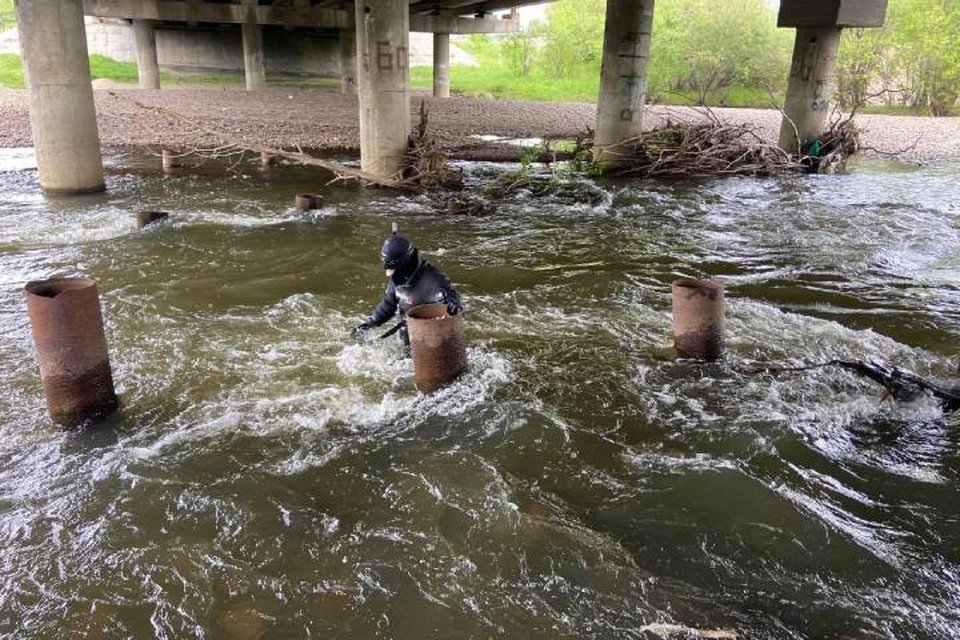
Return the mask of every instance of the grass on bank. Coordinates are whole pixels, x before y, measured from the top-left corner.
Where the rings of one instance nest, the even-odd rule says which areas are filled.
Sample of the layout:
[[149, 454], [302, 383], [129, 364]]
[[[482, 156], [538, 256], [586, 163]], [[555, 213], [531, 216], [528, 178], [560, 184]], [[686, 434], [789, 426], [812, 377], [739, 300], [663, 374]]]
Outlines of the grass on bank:
[[[531, 75], [521, 78], [508, 68], [489, 65], [472, 66], [456, 65], [450, 68], [451, 89], [453, 93], [470, 97], [541, 101], [597, 102], [599, 90], [599, 74], [584, 74], [558, 78]], [[774, 108], [767, 90], [744, 87], [730, 87], [708, 93], [706, 103], [713, 106]], [[690, 105], [697, 104], [698, 99], [695, 92], [659, 91], [652, 90], [647, 94], [650, 100], [661, 104]], [[411, 68], [411, 85], [418, 88], [430, 88], [432, 84], [433, 67], [421, 66]], [[782, 105], [782, 96], [777, 96], [778, 105]]]
[[[599, 75], [585, 73], [560, 79], [533, 75], [521, 77], [502, 65], [482, 65], [478, 66], [456, 65], [450, 68], [451, 92], [469, 97], [534, 101], [596, 102], [599, 88]], [[770, 95], [764, 90], [746, 87], [730, 87], [708, 93], [706, 103], [711, 106], [773, 108]], [[89, 56], [92, 79], [105, 79], [120, 83], [135, 84], [139, 81], [136, 63], [119, 61], [97, 54]], [[161, 75], [161, 85], [243, 85], [244, 73], [194, 74], [177, 74], [164, 71]], [[24, 88], [24, 79], [21, 58], [14, 54], [0, 54], [0, 87]], [[271, 76], [267, 83], [276, 86], [307, 86], [340, 87], [339, 78], [314, 78]], [[652, 103], [674, 105], [696, 105], [697, 99], [695, 92], [660, 91], [651, 90], [647, 96]], [[891, 115], [929, 115], [929, 110], [915, 107], [878, 105], [861, 108], [860, 113]], [[432, 85], [433, 69], [429, 65], [411, 68], [411, 86], [428, 90]], [[784, 97], [777, 95], [777, 105], [782, 107]], [[950, 115], [960, 115], [960, 107]]]
[[[99, 54], [90, 55], [90, 67], [92, 79], [105, 79], [120, 83], [135, 84], [139, 81], [136, 63], [119, 61]], [[161, 71], [161, 85], [216, 85], [245, 84], [244, 73], [193, 74], [178, 74]], [[21, 56], [13, 54], [0, 54], [0, 87], [21, 89], [25, 87]], [[316, 78], [272, 77], [267, 81], [272, 85], [340, 86], [340, 80], [333, 78]]]

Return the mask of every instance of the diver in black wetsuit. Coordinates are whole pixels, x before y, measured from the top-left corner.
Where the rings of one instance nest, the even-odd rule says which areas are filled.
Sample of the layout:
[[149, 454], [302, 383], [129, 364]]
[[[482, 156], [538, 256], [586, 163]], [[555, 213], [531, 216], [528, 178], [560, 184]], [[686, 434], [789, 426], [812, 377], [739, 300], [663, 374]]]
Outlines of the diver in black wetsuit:
[[369, 317], [354, 329], [352, 334], [359, 337], [374, 327], [382, 325], [393, 317], [399, 308], [402, 326], [398, 331], [405, 349], [409, 352], [409, 337], [405, 323], [406, 314], [411, 308], [423, 304], [440, 302], [446, 304], [448, 313], [453, 316], [462, 310], [462, 303], [459, 295], [445, 275], [425, 260], [421, 260], [417, 250], [409, 240], [398, 234], [394, 225], [394, 231], [385, 241], [381, 250], [382, 262], [389, 280], [382, 300]]

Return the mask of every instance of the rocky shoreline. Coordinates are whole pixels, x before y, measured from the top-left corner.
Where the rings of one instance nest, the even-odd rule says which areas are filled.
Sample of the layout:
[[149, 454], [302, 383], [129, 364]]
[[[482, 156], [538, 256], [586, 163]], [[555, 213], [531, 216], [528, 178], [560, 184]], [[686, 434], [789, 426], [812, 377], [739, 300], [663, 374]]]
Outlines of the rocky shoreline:
[[[359, 153], [359, 127], [357, 99], [323, 87], [278, 86], [251, 93], [237, 87], [170, 88], [157, 91], [145, 91], [126, 86], [95, 89], [102, 145], [109, 147], [170, 147], [184, 149], [221, 144], [223, 136], [269, 145], [355, 155]], [[456, 158], [472, 158], [502, 155], [506, 161], [519, 154], [516, 148], [509, 151], [485, 138], [548, 138], [571, 139], [589, 134], [595, 125], [596, 107], [593, 103], [547, 103], [460, 98], [437, 100], [422, 92], [413, 92], [410, 116], [416, 121], [422, 101], [428, 111], [429, 132]], [[924, 164], [960, 160], [960, 118], [929, 118], [904, 116], [858, 115], [856, 121], [863, 130], [864, 153]], [[0, 148], [31, 146], [27, 92], [0, 88]], [[712, 112], [727, 123], [751, 123], [765, 140], [776, 141], [781, 115], [773, 109], [717, 108]], [[653, 106], [648, 109], [647, 124], [652, 128], [666, 120], [690, 120], [704, 117], [696, 108]], [[197, 134], [201, 129], [221, 135]]]

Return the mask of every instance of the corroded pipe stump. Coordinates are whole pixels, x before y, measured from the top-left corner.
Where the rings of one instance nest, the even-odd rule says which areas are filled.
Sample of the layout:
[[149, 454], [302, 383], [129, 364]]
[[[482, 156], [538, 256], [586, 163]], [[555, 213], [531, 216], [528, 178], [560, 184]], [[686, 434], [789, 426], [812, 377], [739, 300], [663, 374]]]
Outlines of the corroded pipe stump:
[[296, 194], [295, 201], [297, 211], [302, 213], [307, 211], [319, 209], [323, 207], [323, 196], [315, 194]]
[[166, 212], [156, 211], [141, 211], [136, 213], [136, 216], [138, 228], [142, 229], [154, 223], [168, 219], [170, 215]]
[[678, 279], [672, 283], [672, 305], [674, 346], [680, 356], [710, 361], [715, 360], [722, 356], [724, 349], [724, 332], [725, 310], [724, 285], [718, 281], [687, 279]]
[[168, 149], [163, 149], [161, 153], [162, 161], [162, 169], [167, 170], [180, 167], [181, 163], [179, 155], [174, 150]]
[[28, 282], [25, 288], [30, 321], [43, 390], [51, 416], [55, 422], [65, 428], [78, 426], [89, 420], [111, 413], [118, 407], [108, 356], [96, 283], [93, 279], [82, 278], [62, 278]]
[[451, 383], [467, 370], [467, 358], [463, 335], [463, 314], [449, 315], [445, 304], [436, 303], [417, 306], [408, 311], [406, 318], [414, 367], [415, 384], [422, 393], [431, 393]]

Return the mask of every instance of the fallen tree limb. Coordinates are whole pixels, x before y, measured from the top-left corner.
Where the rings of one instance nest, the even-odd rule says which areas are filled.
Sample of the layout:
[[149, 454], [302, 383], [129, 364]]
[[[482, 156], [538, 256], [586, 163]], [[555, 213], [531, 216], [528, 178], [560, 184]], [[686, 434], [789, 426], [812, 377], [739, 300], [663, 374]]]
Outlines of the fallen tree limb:
[[808, 371], [833, 366], [838, 367], [867, 378], [881, 385], [885, 390], [885, 395], [900, 401], [911, 401], [928, 394], [937, 400], [945, 412], [960, 411], [960, 387], [946, 385], [928, 380], [916, 374], [897, 367], [873, 362], [835, 359], [827, 362], [796, 367], [764, 367], [746, 372], [753, 374], [763, 373], [773, 374]]
[[[121, 96], [109, 90], [107, 94], [116, 99], [129, 102], [140, 108], [175, 120], [192, 127], [195, 133], [201, 133], [220, 141], [220, 145], [212, 149], [208, 156], [213, 157], [248, 152], [271, 154], [275, 157], [305, 165], [318, 167], [328, 170], [339, 179], [355, 179], [371, 184], [401, 190], [419, 190], [416, 185], [403, 180], [381, 177], [342, 164], [312, 156], [299, 149], [294, 152], [246, 138], [233, 136], [221, 131], [206, 126], [180, 113], [163, 107], [148, 105], [127, 96]], [[201, 156], [205, 154], [200, 147], [194, 151]]]

